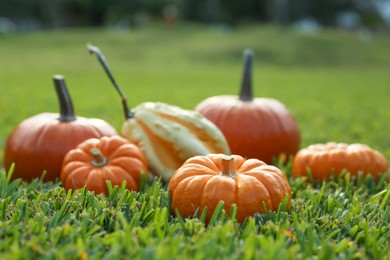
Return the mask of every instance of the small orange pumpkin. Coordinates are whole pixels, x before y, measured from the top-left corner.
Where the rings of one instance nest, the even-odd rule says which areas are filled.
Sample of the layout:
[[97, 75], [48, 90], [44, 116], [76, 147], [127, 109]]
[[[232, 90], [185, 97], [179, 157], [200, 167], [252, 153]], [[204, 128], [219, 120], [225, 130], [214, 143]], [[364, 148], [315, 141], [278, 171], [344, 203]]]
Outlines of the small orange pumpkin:
[[296, 155], [293, 162], [292, 175], [296, 177], [307, 175], [309, 169], [314, 180], [327, 179], [331, 176], [332, 172], [337, 176], [345, 169], [353, 176], [357, 175], [359, 171], [363, 172], [365, 174], [371, 174], [375, 179], [381, 173], [385, 173], [388, 169], [388, 163], [384, 155], [377, 151], [372, 149], [368, 146], [363, 144], [350, 144], [330, 142], [325, 144], [314, 144], [300, 150]]
[[101, 139], [93, 138], [87, 140], [79, 144], [77, 148], [70, 151], [66, 154], [62, 167], [61, 176], [62, 185], [67, 189], [79, 189], [85, 186], [88, 190], [93, 191], [97, 194], [101, 193], [108, 194], [107, 180], [111, 181], [112, 186], [121, 185], [123, 181], [126, 181], [126, 188], [130, 190], [138, 191], [141, 180], [141, 174], [146, 173], [147, 169], [145, 159], [143, 154], [138, 147], [130, 143], [124, 138], [117, 136], [103, 137]]
[[173, 213], [177, 209], [183, 217], [189, 217], [194, 215], [198, 208], [201, 213], [206, 205], [208, 209], [206, 221], [209, 221], [219, 201], [224, 201], [224, 209], [229, 215], [232, 204], [237, 206], [237, 220], [241, 222], [256, 213], [265, 213], [264, 203], [268, 210], [276, 211], [283, 200], [288, 196], [288, 209], [291, 198], [291, 189], [287, 179], [283, 173], [277, 168], [256, 159], [246, 159], [237, 155], [228, 156], [220, 154], [210, 154], [205, 156], [196, 156], [189, 159], [177, 170], [171, 179], [168, 188], [171, 194]]

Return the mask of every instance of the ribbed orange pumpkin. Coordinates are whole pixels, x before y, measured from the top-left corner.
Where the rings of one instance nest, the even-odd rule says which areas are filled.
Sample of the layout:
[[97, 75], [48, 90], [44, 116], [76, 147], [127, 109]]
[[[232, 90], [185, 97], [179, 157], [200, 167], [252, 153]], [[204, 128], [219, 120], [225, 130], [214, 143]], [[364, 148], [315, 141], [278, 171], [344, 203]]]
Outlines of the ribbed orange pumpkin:
[[145, 159], [143, 154], [138, 147], [130, 143], [124, 138], [116, 136], [110, 137], [102, 137], [101, 139], [91, 138], [79, 144], [77, 148], [73, 149], [66, 154], [62, 167], [61, 176], [62, 185], [67, 189], [79, 189], [85, 186], [88, 190], [93, 191], [97, 194], [108, 194], [107, 180], [111, 181], [112, 186], [119, 186], [126, 180], [126, 188], [130, 190], [138, 191], [139, 189], [142, 173], [147, 174], [147, 169]]
[[178, 168], [189, 158], [196, 155], [205, 155], [211, 153], [222, 153], [229, 154], [230, 150], [226, 140], [221, 131], [209, 120], [197, 112], [183, 109], [177, 106], [170, 105], [160, 102], [145, 102], [130, 110], [125, 97], [112, 75], [100, 50], [93, 46], [88, 46], [91, 52], [95, 53], [122, 99], [126, 121], [123, 125], [121, 133], [126, 139], [140, 147], [146, 158], [150, 174], [160, 177], [166, 182], [170, 179], [175, 170]]
[[224, 210], [229, 214], [232, 205], [236, 205], [238, 209], [237, 214], [237, 220], [241, 222], [256, 213], [265, 213], [264, 203], [268, 210], [276, 211], [283, 200], [288, 196], [288, 209], [291, 198], [291, 190], [287, 179], [283, 173], [276, 167], [268, 165], [261, 161], [256, 159], [250, 159], [246, 160], [242, 157], [237, 155], [228, 156], [220, 154], [210, 154], [205, 156], [196, 156], [189, 159], [177, 170], [169, 182], [168, 189], [171, 195], [173, 211], [178, 210], [183, 217], [189, 217], [194, 215], [197, 209], [201, 213], [206, 205], [208, 209], [206, 221], [209, 221], [219, 201], [224, 201]]
[[344, 169], [350, 172], [352, 176], [356, 176], [360, 171], [366, 174], [370, 174], [376, 178], [380, 175], [378, 174], [387, 172], [388, 168], [388, 163], [384, 155], [377, 151], [372, 149], [366, 145], [362, 144], [350, 144], [330, 142], [325, 144], [314, 144], [300, 150], [296, 155], [293, 162], [292, 174], [296, 177], [303, 176], [307, 176], [309, 169], [314, 180], [324, 179], [328, 179], [333, 172], [337, 177]]
[[64, 156], [70, 150], [74, 148], [83, 141], [90, 138], [99, 138], [103, 136], [109, 136], [117, 134], [116, 130], [106, 122], [100, 119], [79, 117], [75, 116], [71, 99], [68, 92], [63, 76], [57, 75], [53, 77], [60, 106], [60, 113], [42, 113], [29, 118], [21, 122], [13, 131], [9, 137], [6, 144], [4, 154], [4, 166], [8, 170], [13, 162], [15, 167], [12, 177], [13, 179], [20, 178], [24, 180], [29, 181], [34, 178], [39, 178], [45, 170], [46, 173], [44, 181], [53, 181], [60, 176], [61, 167]]
[[219, 127], [226, 138], [233, 154], [237, 154], [249, 158], [256, 158], [268, 163], [272, 163], [272, 159], [280, 154], [293, 155], [298, 151], [300, 144], [300, 132], [294, 118], [283, 104], [277, 100], [269, 98], [253, 98], [252, 89], [252, 68], [253, 52], [247, 49], [244, 53], [244, 73], [241, 88], [241, 92], [239, 97], [227, 95], [211, 97], [198, 104], [195, 110], [203, 115], [214, 123]]

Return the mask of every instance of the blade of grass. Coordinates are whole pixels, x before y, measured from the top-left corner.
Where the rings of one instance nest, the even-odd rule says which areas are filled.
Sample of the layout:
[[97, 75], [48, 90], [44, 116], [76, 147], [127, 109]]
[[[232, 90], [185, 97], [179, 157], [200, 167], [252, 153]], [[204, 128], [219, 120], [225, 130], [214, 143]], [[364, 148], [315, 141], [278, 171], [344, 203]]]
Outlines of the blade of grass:
[[222, 212], [224, 205], [224, 201], [220, 201], [217, 205], [209, 222], [208, 225], [210, 227], [214, 225], [220, 216]]
[[387, 205], [388, 207], [388, 203], [390, 196], [390, 189], [389, 187], [380, 205], [380, 207], [383, 211]]

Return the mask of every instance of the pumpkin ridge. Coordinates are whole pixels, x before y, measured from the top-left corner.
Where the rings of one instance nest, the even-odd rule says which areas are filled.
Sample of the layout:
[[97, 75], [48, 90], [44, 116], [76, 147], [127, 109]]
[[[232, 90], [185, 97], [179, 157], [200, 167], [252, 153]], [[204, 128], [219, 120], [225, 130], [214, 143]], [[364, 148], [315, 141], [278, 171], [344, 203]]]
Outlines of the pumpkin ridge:
[[[257, 121], [264, 122], [268, 122], [269, 125], [272, 121], [273, 126], [271, 127], [272, 131], [264, 132], [262, 136], [266, 136], [268, 138], [262, 137], [273, 141], [268, 143], [268, 145], [273, 144], [267, 148], [268, 150], [272, 149], [273, 150], [272, 154], [277, 154], [277, 151], [282, 151], [282, 150], [286, 153], [292, 153], [290, 148], [291, 144], [289, 143], [285, 143], [278, 140], [284, 135], [288, 135], [289, 133], [282, 122], [281, 115], [275, 111], [275, 104], [280, 105], [279, 102], [272, 102], [273, 104], [272, 106], [271, 104], [272, 99], [264, 99], [262, 102], [262, 106], [256, 106], [257, 110], [261, 108], [261, 114], [260, 111], [255, 115], [263, 117]], [[272, 161], [272, 158], [265, 158], [264, 161]], [[289, 117], [289, 115], [285, 114], [287, 115], [283, 115], [284, 118]], [[263, 143], [263, 141], [259, 141], [259, 143]]]
[[[199, 207], [200, 212], [201, 214], [204, 209], [205, 205], [202, 205], [203, 196], [206, 185], [210, 180], [211, 179], [217, 175], [211, 176], [213, 175], [206, 175], [204, 176], [208, 176], [203, 178], [207, 178], [203, 184], [199, 193], [200, 194]], [[209, 207], [208, 210], [209, 211], [210, 211]], [[207, 216], [209, 214], [208, 212]]]
[[[105, 180], [102, 175], [102, 171], [98, 170], [97, 169], [93, 167], [91, 171], [88, 173], [84, 183], [88, 187], [92, 187], [92, 191], [93, 189], [95, 192], [95, 194], [104, 191], [105, 193], [108, 189]], [[107, 167], [105, 167], [101, 169], [105, 169]], [[98, 187], [98, 189], [94, 188], [97, 187]]]
[[[239, 104], [236, 101], [233, 106], [231, 106], [226, 109], [224, 109], [220, 114], [219, 112], [218, 120], [220, 120], [215, 122], [218, 122], [217, 125], [221, 126], [221, 129], [229, 129], [229, 127], [231, 124], [231, 120], [229, 120], [229, 117], [231, 117], [231, 111], [233, 111], [233, 113]], [[230, 131], [225, 134], [230, 135], [231, 131]], [[235, 133], [234, 134], [235, 136]]]
[[247, 172], [253, 170], [257, 168], [265, 165], [265, 163], [264, 162], [257, 159], [246, 159], [248, 160], [243, 160], [241, 165], [238, 167], [237, 172], [241, 174], [245, 174]]
[[106, 153], [104, 154], [110, 154], [111, 157], [113, 157], [115, 152], [116, 152], [123, 148], [126, 149], [126, 147], [128, 147], [132, 148], [132, 147], [128, 142], [127, 140], [121, 137], [117, 136], [113, 136], [112, 138], [104, 137], [101, 140], [100, 145], [102, 146], [102, 150]]
[[96, 144], [96, 148], [97, 148], [102, 152], [103, 156], [107, 157], [107, 154], [110, 154], [113, 149], [113, 148], [110, 147], [110, 142], [111, 138], [102, 137]]
[[[185, 179], [186, 179], [192, 176], [217, 176], [216, 172], [213, 172], [210, 168], [210, 172], [200, 171], [199, 171], [198, 167], [200, 166], [196, 164], [186, 164], [182, 166], [180, 171], [177, 171], [174, 175], [174, 176], [170, 181], [168, 187], [169, 190], [175, 190], [178, 184]], [[196, 167], [196, 170], [191, 168]], [[188, 170], [185, 168], [189, 168]]]
[[[236, 194], [239, 190], [235, 190], [236, 186], [236, 180], [232, 178], [228, 178], [219, 175], [215, 175], [208, 179], [203, 188], [201, 199], [200, 208], [205, 208], [203, 207], [208, 206], [207, 219], [209, 220], [213, 214], [216, 206], [220, 201], [224, 201], [225, 205], [224, 204], [224, 209], [229, 216], [231, 210], [230, 206], [232, 205], [231, 201], [227, 201], [226, 197], [230, 194], [226, 192], [226, 188], [221, 189], [222, 185], [232, 185], [234, 182], [233, 189], [233, 201], [236, 201]], [[214, 202], [215, 205], [210, 205], [210, 200]], [[213, 190], [210, 193], [209, 189]], [[217, 197], [223, 197], [219, 199]]]
[[234, 203], [231, 205], [234, 205], [235, 204], [237, 208], [237, 212], [239, 209], [239, 199], [238, 195], [239, 187], [238, 182], [240, 177], [241, 179], [241, 174], [239, 174], [237, 178], [234, 179], [235, 183], [235, 190], [236, 192], [234, 194]]
[[[177, 195], [177, 190], [180, 191], [184, 191], [188, 192], [189, 189], [193, 189], [196, 190], [196, 195], [198, 196], [195, 196], [198, 204], [200, 204], [194, 207], [194, 203], [190, 203], [194, 213], [198, 209], [200, 214], [201, 214], [204, 208], [201, 204], [205, 186], [207, 183], [213, 176], [207, 175], [198, 175], [196, 176], [190, 176], [178, 182], [174, 189], [168, 189], [173, 192], [172, 193], [171, 195], [172, 199], [172, 207], [173, 209], [177, 208], [175, 204], [183, 204], [179, 202], [177, 202], [178, 198], [180, 200], [186, 200], [189, 198], [187, 197], [181, 196]], [[199, 183], [203, 178], [205, 179], [201, 186], [200, 185], [194, 186], [194, 181], [199, 179]], [[185, 217], [189, 217], [192, 215], [188, 215], [184, 213], [186, 212], [181, 212], [183, 215], [183, 213], [188, 216], [182, 216]], [[185, 205], [188, 206], [189, 202], [187, 200]], [[175, 197], [179, 196], [179, 198]]]
[[[271, 114], [272, 115], [271, 118], [275, 120], [274, 121], [277, 126], [275, 129], [278, 129], [278, 131], [274, 133], [276, 134], [274, 135], [278, 136], [289, 133], [286, 131], [285, 126], [282, 121], [279, 114], [276, 110], [275, 105], [272, 105], [272, 106], [268, 103], [264, 103], [267, 107], [267, 112]], [[271, 102], [275, 104], [276, 104], [280, 106], [280, 103], [278, 102]], [[289, 115], [285, 114], [284, 117], [286, 117]], [[273, 101], [272, 98], [271, 100]]]
[[[250, 176], [251, 176], [255, 178], [264, 185], [264, 186], [270, 195], [270, 200], [271, 198], [272, 205], [277, 205], [281, 203], [281, 202], [284, 198], [285, 197], [280, 195], [284, 194], [288, 194], [290, 196], [291, 192], [286, 185], [282, 185], [287, 183], [286, 182], [283, 178], [283, 177], [273, 172], [266, 169], [261, 169], [259, 168], [252, 172], [249, 172], [245, 175]], [[278, 209], [272, 208], [270, 209], [272, 210], [276, 210]]]
[[[4, 165], [10, 165], [15, 162], [15, 170], [17, 166], [18, 168], [18, 161], [20, 160], [19, 158], [23, 159], [23, 156], [19, 156], [21, 155], [16, 151], [21, 150], [21, 149], [26, 143], [20, 140], [24, 140], [26, 135], [27, 135], [27, 132], [22, 132], [20, 133], [17, 129], [15, 132], [11, 134], [10, 138], [7, 140], [6, 145], [6, 150], [10, 152], [8, 152], [4, 154]], [[16, 139], [18, 141], [16, 147], [15, 144], [15, 137], [13, 137], [17, 135], [22, 135], [20, 138]], [[15, 173], [12, 175], [15, 176]]]
[[97, 147], [99, 142], [100, 142], [98, 138], [90, 138], [86, 140], [78, 145], [75, 150], [80, 150], [84, 153], [90, 158], [89, 150], [94, 147]]
[[180, 173], [181, 174], [182, 174], [188, 171], [187, 169], [188, 167], [190, 171], [194, 171], [195, 170], [191, 170], [195, 167], [197, 172], [202, 172], [198, 175], [216, 175], [216, 171], [215, 173], [214, 169], [210, 169], [210, 168], [203, 165], [198, 165], [194, 163], [191, 163], [183, 165], [182, 169]]
[[[73, 162], [65, 163], [63, 166], [64, 169], [70, 174], [77, 169], [81, 168], [86, 167], [90, 168], [91, 166], [86, 163], [87, 162], [77, 161], [71, 161]], [[66, 181], [66, 178], [65, 179]]]
[[[35, 140], [32, 145], [33, 145], [34, 148], [31, 150], [29, 151], [39, 151], [39, 147], [42, 146], [42, 140], [44, 140], [47, 134], [50, 132], [52, 124], [44, 124], [41, 128], [36, 139]], [[55, 174], [49, 165], [48, 166], [46, 162], [43, 162], [43, 164], [46, 169], [43, 169], [43, 171], [37, 174], [41, 175], [44, 171], [46, 173], [45, 178], [52, 177], [51, 175]], [[32, 167], [32, 168], [36, 168], [36, 165], [40, 163], [36, 160], [33, 161], [35, 162], [29, 162], [33, 164]], [[58, 159], [58, 155], [54, 153], [53, 154], [53, 158]], [[60, 171], [60, 166], [58, 166], [56, 170], [59, 171]]]
[[41, 140], [46, 136], [46, 133], [51, 129], [49, 128], [53, 125], [44, 124], [38, 133], [38, 134], [33, 143], [35, 144], [34, 150], [37, 150], [37, 146], [38, 148], [41, 144]]
[[117, 148], [110, 156], [111, 159], [112, 157], [112, 160], [122, 157], [132, 157], [132, 158], [140, 160], [144, 162], [146, 160], [141, 155], [139, 152], [139, 147], [137, 150], [135, 146], [130, 146], [126, 144], [124, 144]]
[[[110, 164], [110, 166], [104, 168], [101, 174], [101, 176], [105, 183], [106, 185], [106, 180], [110, 180], [113, 187], [115, 185], [121, 186], [124, 180], [125, 182], [126, 180], [126, 187], [135, 187], [135, 190], [138, 190], [138, 186], [135, 180], [132, 175], [128, 173], [128, 170], [127, 170], [122, 167], [115, 165]], [[124, 176], [123, 180], [122, 179], [121, 181], [119, 176]], [[114, 172], [114, 169], [121, 171], [119, 172]]]
[[[82, 124], [80, 124], [80, 121], [70, 121], [66, 122], [60, 122], [65, 125], [72, 125], [71, 135], [73, 135], [73, 131], [81, 134], [79, 135], [83, 137], [80, 139], [84, 140], [89, 139], [89, 136], [87, 132], [87, 129], [82, 126]], [[93, 135], [97, 134], [96, 133], [95, 129], [93, 129]]]
[[211, 102], [209, 106], [203, 106], [200, 104], [196, 107], [195, 111], [197, 111], [201, 110], [203, 115], [207, 117], [210, 120], [216, 122], [220, 122], [210, 117], [210, 115], [212, 116], [214, 115], [209, 113], [210, 111], [211, 113], [214, 108], [215, 110], [214, 104], [215, 103], [210, 101], [215, 101], [212, 99], [216, 99], [219, 97], [213, 97], [205, 99], [210, 102]]
[[[213, 159], [215, 154], [209, 154], [205, 156], [199, 156], [193, 157], [190, 159], [188, 159], [192, 161], [190, 162], [196, 164], [200, 163], [198, 162], [193, 161], [193, 158], [199, 158], [199, 161], [203, 163], [204, 164], [206, 159], [206, 161], [207, 165], [202, 165], [205, 166], [213, 172], [214, 175], [216, 171], [220, 171], [220, 167], [216, 164], [215, 160]], [[218, 155], [223, 155], [221, 154], [220, 154]]]
[[[237, 179], [238, 184], [237, 197], [238, 197], [237, 202], [238, 202], [237, 207], [238, 207], [237, 218], [241, 221], [243, 221], [241, 214], [245, 215], [247, 214], [243, 214], [243, 210], [246, 209], [248, 210], [248, 204], [254, 204], [258, 207], [258, 211], [250, 206], [249, 210], [252, 211], [250, 215], [253, 215], [254, 212], [266, 213], [263, 204], [265, 203], [267, 206], [267, 210], [273, 210], [272, 200], [266, 186], [260, 181], [254, 177], [249, 175], [241, 175], [241, 178]], [[257, 193], [254, 193], [250, 196], [246, 196], [248, 189], [253, 190], [257, 190]], [[263, 192], [258, 191], [260, 186], [260, 188]], [[245, 190], [246, 192], [241, 191]], [[267, 204], [268, 201], [268, 206]]]
[[[114, 128], [108, 125], [109, 126], [99, 126], [105, 122], [100, 119], [94, 118], [85, 118], [85, 120], [88, 124], [88, 126], [89, 126], [95, 130], [96, 130], [95, 132], [96, 136], [114, 136], [110, 133], [106, 133], [106, 128], [110, 127], [111, 128], [110, 132], [116, 131]], [[80, 118], [79, 116], [78, 118]]]
[[[131, 162], [132, 167], [131, 168], [131, 169], [135, 169], [139, 168], [144, 170], [142, 171], [146, 171], [148, 169], [146, 169], [144, 161], [134, 157], [130, 158], [125, 157], [123, 158], [117, 158], [113, 159], [115, 160], [113, 164], [114, 165], [118, 166], [126, 170], [126, 168], [123, 163], [125, 162], [121, 162], [127, 160], [125, 161]], [[119, 163], [120, 161], [120, 165]]]
[[237, 174], [238, 174], [242, 173], [239, 171], [242, 167], [246, 161], [244, 158], [244, 157], [237, 155], [231, 155], [234, 157], [235, 161], [235, 167]]
[[74, 180], [79, 178], [75, 178], [77, 175], [84, 174], [84, 175], [88, 173], [85, 171], [90, 169], [90, 166], [86, 165], [85, 166], [79, 167], [75, 169], [74, 169], [68, 174], [63, 182], [63, 186], [65, 184], [67, 184], [69, 187], [68, 182], [71, 182], [71, 187], [73, 187], [73, 189], [82, 188], [77, 185], [74, 184], [76, 184]]
[[[100, 132], [98, 128], [94, 125], [93, 124], [89, 124], [88, 127], [91, 129], [87, 129], [86, 125], [77, 124], [83, 129], [84, 135], [84, 136], [89, 137], [90, 135], [89, 133], [88, 135], [88, 130], [92, 130], [93, 131], [93, 135], [96, 137], [101, 136], [106, 134], [101, 132]], [[85, 120], [88, 122], [90, 122], [90, 120]]]
[[[360, 171], [366, 172], [374, 176], [375, 174], [375, 172], [383, 172], [383, 173], [387, 171], [387, 169], [381, 169], [379, 162], [379, 157], [383, 156], [379, 153], [371, 152], [367, 150], [368, 151], [361, 151], [362, 157], [364, 156], [367, 160], [367, 162], [364, 166], [361, 167]], [[356, 176], [358, 174], [359, 170], [359, 168], [356, 172]], [[369, 167], [372, 163], [373, 167]], [[384, 165], [386, 164], [381, 164]]]

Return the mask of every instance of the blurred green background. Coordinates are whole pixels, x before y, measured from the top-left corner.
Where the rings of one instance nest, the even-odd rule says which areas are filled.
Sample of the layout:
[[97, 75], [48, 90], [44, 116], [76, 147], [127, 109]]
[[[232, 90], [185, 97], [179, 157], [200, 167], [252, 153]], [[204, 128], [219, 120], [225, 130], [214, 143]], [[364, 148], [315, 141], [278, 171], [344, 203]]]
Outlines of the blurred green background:
[[241, 1], [227, 0], [136, 0], [129, 1], [123, 0], [106, 1], [102, 0], [15, 0], [11, 1], [0, 0], [0, 17], [6, 18], [17, 27], [26, 30], [32, 30], [42, 28], [51, 28], [85, 26], [110, 26], [135, 28], [144, 26], [151, 21], [162, 20], [169, 24], [178, 21], [193, 21], [210, 24], [221, 24], [227, 26], [258, 23], [275, 23], [280, 24], [303, 23], [309, 26], [337, 26], [351, 29], [359, 27], [364, 27], [376, 30], [388, 30], [389, 14], [389, 0], [383, 0], [329, 0], [323, 1], [301, 0], [245, 0]]

